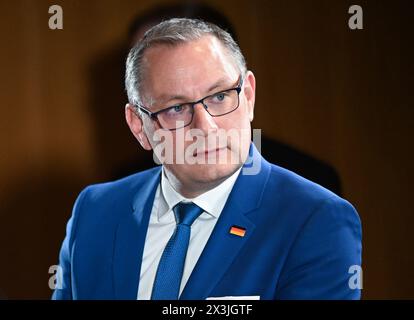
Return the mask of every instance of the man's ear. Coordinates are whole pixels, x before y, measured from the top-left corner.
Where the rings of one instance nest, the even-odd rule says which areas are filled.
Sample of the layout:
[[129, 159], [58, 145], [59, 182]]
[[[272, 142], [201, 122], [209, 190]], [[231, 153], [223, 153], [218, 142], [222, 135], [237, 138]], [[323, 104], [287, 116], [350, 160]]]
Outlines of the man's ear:
[[255, 98], [256, 82], [254, 74], [250, 71], [249, 70], [246, 74], [244, 82], [244, 92], [247, 102], [249, 117], [250, 122], [253, 121], [254, 113]]
[[144, 149], [147, 150], [151, 150], [152, 148], [147, 136], [144, 131], [143, 123], [142, 119], [137, 113], [136, 109], [133, 105], [128, 103], [125, 107], [125, 115], [126, 121], [132, 133], [139, 142]]

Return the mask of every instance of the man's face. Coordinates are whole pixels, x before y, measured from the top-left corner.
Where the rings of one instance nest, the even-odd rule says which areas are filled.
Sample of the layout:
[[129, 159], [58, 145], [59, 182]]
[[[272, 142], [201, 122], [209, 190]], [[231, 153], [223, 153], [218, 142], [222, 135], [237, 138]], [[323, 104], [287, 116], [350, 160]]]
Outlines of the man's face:
[[[144, 105], [152, 112], [156, 112], [170, 106], [195, 101], [214, 93], [236, 87], [241, 76], [245, 76], [243, 85], [239, 97], [239, 107], [231, 113], [217, 117], [213, 117], [206, 111], [201, 103], [194, 106], [194, 114], [191, 124], [183, 128], [167, 132], [173, 139], [168, 143], [166, 152], [173, 152], [173, 163], [163, 163], [166, 169], [183, 184], [211, 184], [222, 181], [236, 171], [246, 159], [251, 139], [251, 130], [250, 123], [253, 118], [255, 87], [254, 75], [249, 71], [246, 76], [240, 74], [235, 62], [217, 38], [210, 36], [205, 36], [198, 40], [173, 46], [159, 45], [146, 50], [144, 60], [144, 81], [141, 93]], [[158, 122], [143, 113], [142, 118], [142, 133], [134, 132], [134, 126], [129, 123], [131, 129], [145, 149], [156, 149], [160, 142], [156, 137], [156, 132], [162, 130]], [[199, 147], [184, 156], [182, 152], [190, 147], [197, 140]], [[223, 132], [231, 132], [231, 137], [222, 140]], [[185, 163], [176, 163], [177, 156], [181, 156]], [[183, 142], [182, 137], [193, 137]], [[192, 158], [189, 164], [188, 160], [189, 154]], [[236, 132], [238, 139], [233, 139]], [[183, 149], [176, 147], [182, 144]]]

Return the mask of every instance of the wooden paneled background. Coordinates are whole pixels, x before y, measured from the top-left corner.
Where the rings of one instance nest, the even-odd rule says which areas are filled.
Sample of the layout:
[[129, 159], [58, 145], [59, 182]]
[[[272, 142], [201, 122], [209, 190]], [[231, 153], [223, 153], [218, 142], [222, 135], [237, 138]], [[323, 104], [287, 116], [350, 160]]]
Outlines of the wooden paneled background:
[[[412, 1], [272, 0], [211, 0], [206, 2], [226, 14], [234, 25], [250, 68], [257, 76], [257, 102], [253, 126], [272, 138], [277, 139], [332, 165], [340, 175], [344, 197], [353, 203], [358, 210], [363, 224], [363, 240], [364, 298], [414, 298], [414, 287], [413, 130], [413, 71], [414, 7]], [[123, 89], [122, 67], [127, 39], [128, 27], [134, 16], [156, 4], [168, 4], [172, 1], [119, 0], [61, 1], [30, 0], [4, 1], [0, 1], [0, 145], [0, 291], [5, 298], [50, 298], [51, 292], [48, 286], [48, 267], [57, 263], [58, 253], [73, 203], [79, 191], [86, 185], [111, 179], [122, 165], [143, 152], [130, 134], [124, 121], [123, 109], [126, 99]], [[348, 27], [348, 7], [353, 4], [360, 4], [364, 11], [364, 30], [351, 31]], [[57, 3], [63, 7], [64, 30], [48, 29], [48, 7]]]

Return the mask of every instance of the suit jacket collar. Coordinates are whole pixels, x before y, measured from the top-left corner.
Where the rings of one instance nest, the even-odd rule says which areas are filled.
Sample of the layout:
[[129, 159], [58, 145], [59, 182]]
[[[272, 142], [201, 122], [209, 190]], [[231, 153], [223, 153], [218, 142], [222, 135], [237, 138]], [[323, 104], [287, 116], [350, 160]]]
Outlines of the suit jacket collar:
[[139, 187], [133, 198], [131, 209], [132, 212], [127, 214], [119, 223], [116, 233], [113, 258], [113, 285], [116, 299], [136, 299], [137, 295], [143, 251], [149, 220], [156, 191], [160, 178], [161, 167], [158, 167], [148, 181]]

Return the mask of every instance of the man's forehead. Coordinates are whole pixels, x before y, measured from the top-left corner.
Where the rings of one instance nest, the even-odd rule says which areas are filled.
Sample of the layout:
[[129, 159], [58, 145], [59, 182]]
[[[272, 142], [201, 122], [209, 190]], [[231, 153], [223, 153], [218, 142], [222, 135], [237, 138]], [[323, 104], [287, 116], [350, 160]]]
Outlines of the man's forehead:
[[146, 62], [143, 85], [148, 97], [151, 96], [151, 98], [156, 104], [166, 102], [170, 96], [186, 96], [190, 97], [193, 94], [197, 95], [209, 91], [212, 86], [225, 86], [231, 85], [236, 79], [238, 75], [238, 70], [234, 61], [228, 54], [219, 40], [211, 36], [188, 42], [176, 46], [166, 45], [157, 45], [156, 47], [150, 48], [146, 57]]

